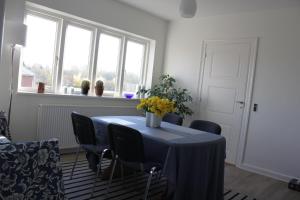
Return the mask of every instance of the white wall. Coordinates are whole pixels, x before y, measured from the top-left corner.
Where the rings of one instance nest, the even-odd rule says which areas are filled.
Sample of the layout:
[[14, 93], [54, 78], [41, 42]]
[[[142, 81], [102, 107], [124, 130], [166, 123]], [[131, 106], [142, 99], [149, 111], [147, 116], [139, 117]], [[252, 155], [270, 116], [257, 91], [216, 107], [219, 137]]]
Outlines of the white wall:
[[16, 37], [17, 37], [17, 35], [8, 22], [15, 22], [16, 24], [20, 23], [19, 24], [23, 23], [24, 11], [23, 13], [24, 7], [24, 2], [21, 0], [6, 0], [5, 5], [5, 16], [3, 37], [2, 52], [2, 56], [0, 60], [1, 61], [0, 66], [0, 110], [4, 110], [7, 111], [9, 100], [9, 87], [11, 72], [10, 74], [11, 64], [11, 47], [10, 49], [12, 39]]
[[1, 51], [2, 43], [3, 29], [4, 13], [4, 0], [0, 0], [0, 62], [1, 60]]
[[164, 71], [173, 75], [177, 78], [181, 86], [189, 88], [196, 97], [197, 89], [198, 74], [200, 69], [201, 43], [203, 39], [218, 39], [252, 37], [259, 37], [259, 46], [253, 98], [253, 102], [258, 103], [258, 112], [252, 112], [250, 121], [244, 160], [242, 167], [243, 167], [281, 179], [286, 180], [291, 177], [300, 177], [300, 160], [298, 155], [300, 151], [300, 131], [299, 127], [300, 113], [300, 38], [300, 25], [299, 21], [300, 17], [300, 8], [292, 8], [278, 10], [261, 12], [211, 17], [199, 19], [185, 20], [170, 23]]
[[[159, 18], [146, 13], [123, 4], [116, 1], [108, 0], [53, 0], [49, 1], [39, 0], [30, 0], [32, 2], [88, 19], [110, 26], [156, 40], [156, 45], [153, 80], [157, 80], [161, 73], [163, 64], [163, 60], [165, 49], [165, 39], [168, 27], [168, 22]], [[81, 105], [93, 105], [116, 106], [133, 106], [137, 104], [137, 101], [129, 101], [117, 99], [106, 99], [74, 97], [38, 95], [15, 94], [13, 99], [12, 114], [12, 126], [11, 130], [13, 139], [17, 141], [30, 140], [36, 139], [36, 131], [37, 109], [39, 104], [58, 104]], [[14, 32], [7, 27], [5, 33], [4, 44], [5, 48], [3, 54], [0, 70], [0, 109], [7, 110], [8, 105], [9, 87], [9, 74], [11, 54], [10, 56], [9, 42], [10, 38], [14, 38]], [[18, 23], [22, 23], [24, 15], [24, 0], [7, 0], [6, 11], [7, 15], [6, 20], [12, 20]], [[15, 87], [17, 83], [16, 77], [14, 81]], [[15, 74], [17, 73], [17, 67], [14, 68]]]

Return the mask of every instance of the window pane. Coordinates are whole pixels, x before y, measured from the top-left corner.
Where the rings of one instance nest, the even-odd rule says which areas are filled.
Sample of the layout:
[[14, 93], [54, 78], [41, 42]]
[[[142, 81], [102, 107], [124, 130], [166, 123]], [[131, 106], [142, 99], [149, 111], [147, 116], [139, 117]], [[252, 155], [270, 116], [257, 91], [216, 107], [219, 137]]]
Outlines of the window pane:
[[113, 94], [116, 88], [117, 68], [118, 70], [119, 64], [119, 57], [121, 44], [121, 40], [120, 38], [105, 34], [101, 34], [99, 44], [98, 55], [97, 70], [96, 79], [98, 80], [102, 80], [104, 83], [104, 88], [106, 93], [108, 93]]
[[135, 93], [137, 90], [137, 88], [141, 81], [141, 71], [143, 67], [144, 57], [145, 45], [131, 41], [128, 41], [127, 44], [126, 56], [125, 65], [125, 70], [123, 88], [123, 93], [126, 92]]
[[26, 17], [27, 31], [26, 46], [23, 50], [23, 64], [20, 71], [20, 82], [21, 90], [34, 91], [36, 87], [36, 82], [44, 82], [46, 91], [53, 90], [53, 73], [55, 61], [55, 48], [58, 23], [54, 21], [29, 14]]
[[63, 64], [63, 68], [62, 87], [74, 87], [76, 91], [80, 92], [80, 88], [82, 80], [89, 78], [89, 71], [90, 57], [91, 47], [92, 31], [86, 30], [76, 26], [68, 25], [66, 31], [65, 46]]

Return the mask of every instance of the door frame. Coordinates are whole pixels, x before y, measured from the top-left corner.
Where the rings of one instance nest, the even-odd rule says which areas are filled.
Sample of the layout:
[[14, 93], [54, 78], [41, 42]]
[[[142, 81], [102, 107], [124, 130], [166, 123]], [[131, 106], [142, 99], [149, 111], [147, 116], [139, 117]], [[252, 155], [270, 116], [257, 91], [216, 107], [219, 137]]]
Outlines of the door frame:
[[254, 83], [255, 79], [256, 63], [257, 59], [258, 45], [259, 40], [258, 37], [252, 37], [250, 38], [224, 39], [208, 39], [202, 41], [201, 54], [200, 68], [198, 77], [197, 100], [197, 116], [200, 117], [201, 106], [200, 108], [201, 100], [201, 95], [203, 87], [204, 70], [205, 66], [206, 55], [206, 51], [208, 43], [213, 42], [225, 42], [242, 43], [246, 43], [250, 45], [251, 50], [250, 48], [249, 66], [247, 80], [245, 98], [245, 104], [243, 113], [242, 120], [240, 135], [238, 142], [237, 152], [235, 161], [235, 165], [239, 167], [243, 164], [244, 160], [245, 150], [247, 139], [248, 128], [250, 116], [252, 105], [252, 100]]

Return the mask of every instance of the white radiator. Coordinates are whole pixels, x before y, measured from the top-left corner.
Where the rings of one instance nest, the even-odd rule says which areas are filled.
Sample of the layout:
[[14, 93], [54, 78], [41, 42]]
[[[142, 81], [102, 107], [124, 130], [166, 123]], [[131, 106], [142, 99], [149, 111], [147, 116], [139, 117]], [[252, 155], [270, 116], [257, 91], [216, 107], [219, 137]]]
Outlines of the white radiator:
[[126, 106], [122, 107], [106, 106], [77, 106], [71, 105], [73, 106], [65, 105], [39, 105], [38, 111], [37, 128], [37, 139], [42, 140], [53, 138], [59, 138], [60, 149], [72, 148], [77, 147], [73, 131], [71, 119], [71, 112], [75, 111], [81, 114], [92, 117], [93, 116], [118, 115], [138, 115], [139, 113], [135, 107], [130, 107]]

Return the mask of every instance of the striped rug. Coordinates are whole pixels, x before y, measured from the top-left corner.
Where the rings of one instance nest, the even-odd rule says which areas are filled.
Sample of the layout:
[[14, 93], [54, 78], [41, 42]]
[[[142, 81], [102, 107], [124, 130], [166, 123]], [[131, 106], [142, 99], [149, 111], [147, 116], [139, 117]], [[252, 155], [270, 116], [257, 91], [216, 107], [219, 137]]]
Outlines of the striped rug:
[[224, 200], [258, 200], [255, 198], [253, 198], [247, 195], [232, 191], [233, 190], [229, 190], [225, 189], [224, 196]]
[[[108, 194], [106, 192], [107, 181], [103, 181], [98, 177], [93, 197], [91, 195], [93, 185], [95, 178], [96, 173], [89, 169], [87, 161], [78, 161], [73, 176], [72, 180], [70, 180], [70, 175], [73, 163], [74, 162], [62, 163], [63, 171], [63, 175], [65, 190], [66, 197], [70, 200], [86, 200], [90, 199], [109, 200], [134, 200], [141, 199], [143, 196], [146, 183], [148, 176], [146, 175], [142, 175], [134, 176], [136, 175], [126, 176], [123, 183], [121, 179], [113, 179], [113, 181]], [[165, 190], [166, 186], [166, 179], [162, 178], [163, 179], [159, 180], [154, 177], [152, 183], [149, 194], [149, 199], [153, 200], [160, 199], [162, 194]], [[103, 169], [109, 166], [111, 160], [107, 160], [103, 162], [102, 168]]]
[[[64, 184], [65, 188], [65, 194], [67, 199], [72, 200], [87, 200], [91, 199], [108, 200], [138, 200], [142, 199], [144, 192], [147, 179], [147, 175], [141, 175], [135, 176], [136, 175], [127, 176], [122, 183], [122, 179], [114, 179], [108, 194], [106, 192], [107, 181], [104, 181], [99, 178], [98, 177], [93, 197], [91, 197], [92, 189], [95, 178], [95, 172], [89, 169], [87, 160], [78, 161], [77, 165], [74, 171], [73, 177], [74, 178], [70, 179], [70, 175], [73, 164], [73, 162], [62, 162]], [[162, 195], [166, 188], [166, 179], [163, 178], [159, 180], [155, 178], [153, 178], [148, 198], [150, 200], [155, 200], [162, 199]], [[249, 196], [230, 190], [225, 190], [224, 195], [224, 200], [257, 200], [254, 198], [250, 198]], [[103, 162], [103, 169], [109, 166], [111, 160], [107, 160]]]

